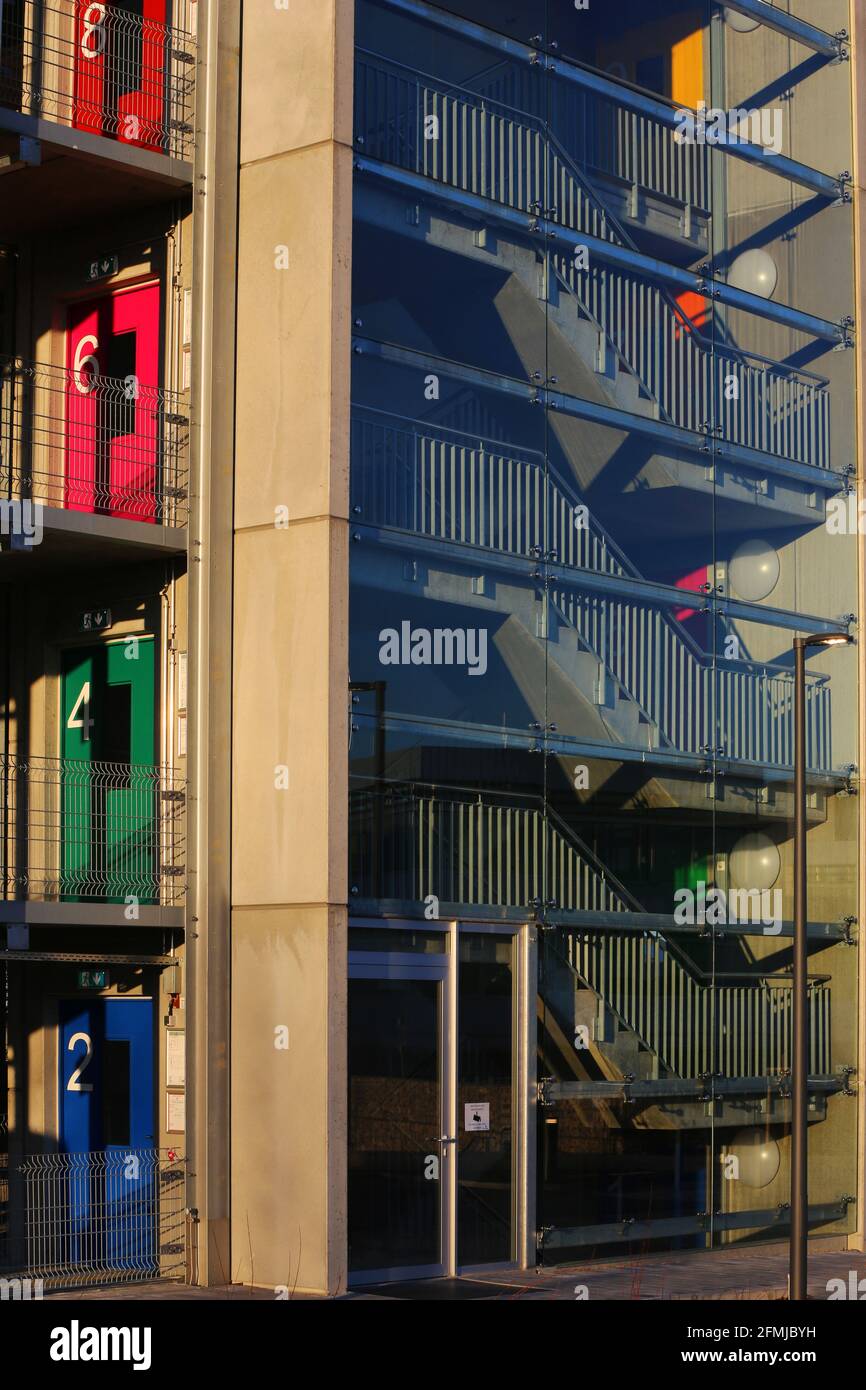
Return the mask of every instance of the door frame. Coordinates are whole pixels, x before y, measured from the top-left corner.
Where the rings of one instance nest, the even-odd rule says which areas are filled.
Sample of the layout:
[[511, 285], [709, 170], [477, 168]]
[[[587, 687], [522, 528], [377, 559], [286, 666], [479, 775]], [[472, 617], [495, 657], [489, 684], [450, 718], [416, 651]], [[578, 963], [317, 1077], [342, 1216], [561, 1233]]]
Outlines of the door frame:
[[[115, 632], [113, 627], [108, 634], [92, 633], [78, 639], [58, 642], [55, 646], [56, 658], [56, 737], [57, 759], [60, 766], [78, 760], [68, 757], [65, 750], [70, 716], [66, 712], [67, 658], [80, 660], [88, 653], [100, 652], [105, 664], [105, 690], [112, 684], [129, 684], [131, 688], [130, 705], [130, 768], [135, 766], [156, 767], [159, 759], [161, 705], [161, 666], [163, 654], [158, 643], [158, 633], [147, 629], [143, 631]], [[149, 681], [144, 679], [139, 687], [132, 677], [136, 663], [130, 662], [131, 674], [129, 682], [109, 682], [108, 671], [112, 650], [133, 641], [139, 644], [149, 644], [152, 667]], [[141, 700], [141, 691], [146, 691], [150, 722], [145, 734], [149, 756], [140, 765], [135, 756], [136, 695]], [[66, 844], [61, 831], [56, 850], [57, 857], [56, 872], [60, 884], [64, 879]], [[101, 897], [93, 898], [77, 895], [77, 901], [112, 902], [110, 890], [107, 884]], [[106, 843], [111, 819], [106, 810], [100, 827]], [[162, 842], [162, 829], [157, 827], [157, 851]], [[145, 904], [152, 894], [143, 892], [140, 898]], [[90, 700], [94, 700], [94, 689], [90, 688]], [[90, 718], [90, 704], [88, 704], [86, 718]], [[90, 758], [86, 761], [103, 761]], [[63, 812], [60, 818], [65, 825]]]
[[[161, 475], [159, 424], [148, 419], [153, 413], [146, 392], [162, 389], [165, 376], [164, 364], [165, 344], [164, 314], [165, 310], [164, 276], [152, 269], [137, 277], [104, 287], [90, 286], [76, 294], [58, 296], [54, 318], [62, 348], [62, 365], [68, 377], [63, 403], [62, 475], [57, 480], [64, 493], [64, 505], [85, 515], [103, 515], [150, 524], [160, 520], [160, 488], [163, 482]], [[72, 346], [81, 329], [80, 322], [74, 329], [69, 320], [86, 308], [96, 312], [97, 322], [95, 350], [84, 358], [85, 363], [92, 355], [102, 374], [111, 339], [131, 332], [135, 338], [135, 375], [145, 392], [145, 399], [135, 398], [133, 411], [134, 435], [138, 437], [142, 420], [146, 421], [141, 437], [146, 441], [151, 425], [153, 430], [151, 468], [152, 517], [136, 513], [130, 517], [123, 505], [101, 508], [97, 495], [101, 488], [112, 496], [111, 460], [113, 440], [107, 442], [108, 476], [100, 482], [96, 475], [96, 456], [93, 460], [92, 498], [76, 503], [69, 503], [70, 475], [70, 429], [72, 422], [72, 402], [80, 406], [79, 391], [87, 398], [92, 392], [82, 390], [79, 384], [80, 372], [75, 370], [76, 352]], [[139, 354], [145, 350], [142, 329], [147, 322], [146, 314], [131, 327], [114, 333], [118, 303], [145, 291], [153, 291], [156, 299], [152, 369], [140, 371]], [[73, 481], [84, 497], [86, 480]], [[94, 436], [98, 435], [99, 404], [97, 399]]]
[[120, 994], [114, 991], [91, 992], [57, 991], [53, 993], [54, 1013], [53, 1021], [54, 1037], [54, 1073], [56, 1092], [54, 1109], [56, 1144], [59, 1151], [63, 1143], [63, 1127], [64, 1087], [62, 1083], [63, 1063], [65, 1052], [62, 1042], [63, 1026], [61, 1016], [63, 1002], [73, 1002], [90, 1005], [119, 999], [125, 1002], [146, 1003], [150, 1005], [151, 1029], [149, 1057], [152, 1079], [152, 1100], [153, 1148], [159, 1149], [160, 1129], [160, 1082], [158, 1048], [158, 995], [151, 987], [139, 994], [126, 993]]
[[[432, 979], [441, 981], [439, 1043], [440, 1047], [442, 1134], [451, 1140], [440, 1146], [441, 1265], [393, 1268], [348, 1273], [349, 1286], [438, 1277], [455, 1277], [462, 1273], [523, 1269], [535, 1266], [537, 1246], [535, 1189], [537, 1100], [536, 1062], [537, 929], [534, 923], [493, 922], [456, 919], [441, 921], [365, 918], [349, 919], [348, 978]], [[458, 997], [459, 941], [461, 932], [513, 937], [514, 1018], [513, 1037], [514, 1133], [512, 1167], [513, 1258], [506, 1262], [476, 1266], [457, 1265], [458, 1140], [460, 1136], [458, 1106]], [[444, 949], [441, 954], [352, 949], [352, 929], [441, 931]]]
[[[451, 1072], [447, 1062], [452, 1050], [450, 1031], [450, 973], [447, 955], [423, 955], [401, 952], [351, 951], [350, 943], [348, 976], [350, 980], [354, 978], [426, 980], [440, 983], [437, 1024], [440, 1071], [440, 1102], [439, 1127], [441, 1135], [450, 1134], [447, 1117], [453, 1112], [454, 1103], [449, 1091], [451, 1084]], [[451, 1224], [448, 1219], [449, 1202], [446, 1196], [446, 1184], [450, 1188], [450, 1173], [455, 1166], [452, 1143], [440, 1144], [439, 1194], [440, 1262], [432, 1265], [391, 1267], [360, 1271], [348, 1277], [351, 1285], [374, 1284], [445, 1276], [451, 1264], [450, 1243]]]

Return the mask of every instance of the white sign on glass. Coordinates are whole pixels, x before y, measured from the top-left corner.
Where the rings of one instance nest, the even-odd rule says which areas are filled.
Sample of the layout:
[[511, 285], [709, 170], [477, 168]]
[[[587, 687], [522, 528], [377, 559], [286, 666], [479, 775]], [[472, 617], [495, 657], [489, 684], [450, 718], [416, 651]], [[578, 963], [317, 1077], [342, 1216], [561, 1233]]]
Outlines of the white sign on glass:
[[490, 1130], [490, 1102], [464, 1104], [464, 1129], [468, 1132], [485, 1132]]

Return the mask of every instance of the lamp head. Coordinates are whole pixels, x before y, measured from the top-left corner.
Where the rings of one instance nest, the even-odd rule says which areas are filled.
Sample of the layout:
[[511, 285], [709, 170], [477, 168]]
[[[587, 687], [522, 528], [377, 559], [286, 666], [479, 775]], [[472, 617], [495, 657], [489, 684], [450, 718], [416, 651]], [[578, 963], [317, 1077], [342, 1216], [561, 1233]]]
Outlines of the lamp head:
[[854, 644], [854, 637], [848, 633], [838, 632], [836, 633], [813, 634], [803, 638], [797, 638], [794, 645], [798, 647], [831, 647]]

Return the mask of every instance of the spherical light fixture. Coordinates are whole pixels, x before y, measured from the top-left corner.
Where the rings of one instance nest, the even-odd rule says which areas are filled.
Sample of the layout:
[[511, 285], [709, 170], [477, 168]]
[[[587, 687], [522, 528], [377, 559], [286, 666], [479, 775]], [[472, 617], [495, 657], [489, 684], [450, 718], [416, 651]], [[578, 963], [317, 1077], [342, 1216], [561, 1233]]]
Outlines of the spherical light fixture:
[[754, 248], [744, 252], [735, 259], [730, 268], [727, 278], [728, 285], [732, 287], [755, 295], [764, 299], [771, 299], [778, 284], [778, 268], [774, 259], [766, 250]]
[[750, 17], [726, 7], [724, 11], [724, 16], [726, 24], [734, 31], [742, 33], [751, 32], [759, 26], [759, 20]]
[[768, 836], [759, 832], [754, 832], [741, 837], [735, 844], [729, 854], [728, 871], [732, 885], [738, 889], [763, 891], [772, 888], [779, 876], [781, 868], [781, 859], [778, 847]]
[[776, 1178], [781, 1166], [781, 1155], [779, 1145], [775, 1139], [767, 1137], [760, 1130], [747, 1128], [737, 1132], [728, 1148], [728, 1156], [737, 1159], [737, 1179], [750, 1188], [757, 1189], [767, 1187]]
[[773, 546], [758, 537], [742, 543], [731, 556], [728, 567], [728, 572], [730, 584], [737, 597], [749, 602], [760, 602], [771, 594], [777, 585], [780, 574], [780, 561], [778, 553]]

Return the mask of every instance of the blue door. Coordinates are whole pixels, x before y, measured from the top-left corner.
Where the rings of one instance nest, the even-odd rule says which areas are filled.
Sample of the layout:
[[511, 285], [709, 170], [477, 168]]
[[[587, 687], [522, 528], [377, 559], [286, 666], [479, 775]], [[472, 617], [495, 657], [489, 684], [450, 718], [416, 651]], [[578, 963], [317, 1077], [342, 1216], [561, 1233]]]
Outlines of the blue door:
[[153, 1004], [151, 999], [108, 997], [60, 1001], [60, 1148], [68, 1157], [69, 1261], [113, 1268], [147, 1268], [155, 1263], [158, 1186], [158, 1157], [155, 1139], [153, 1052]]

